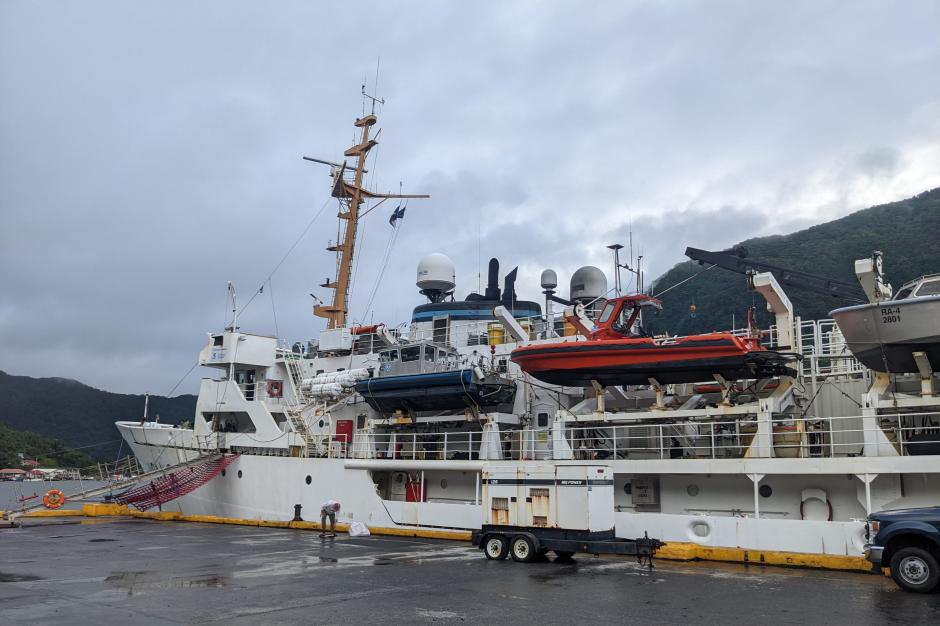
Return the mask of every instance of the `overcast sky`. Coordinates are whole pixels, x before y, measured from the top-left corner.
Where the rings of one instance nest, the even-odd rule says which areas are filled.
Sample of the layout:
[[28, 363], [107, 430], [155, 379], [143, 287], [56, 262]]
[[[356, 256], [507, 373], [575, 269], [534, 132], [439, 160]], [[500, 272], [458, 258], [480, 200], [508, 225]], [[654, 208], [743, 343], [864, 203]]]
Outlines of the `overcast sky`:
[[[323, 248], [336, 234], [336, 202], [329, 201], [327, 169], [301, 160], [303, 154], [338, 160], [354, 138], [353, 120], [362, 113], [361, 82], [373, 89], [378, 57], [381, 134], [368, 181], [378, 190], [431, 193], [432, 200], [411, 202], [370, 311], [366, 310], [391, 233], [388, 204], [364, 220], [350, 316], [398, 324], [422, 301], [414, 286], [416, 262], [428, 252], [443, 251], [456, 262], [460, 296], [477, 287], [479, 265], [498, 255], [504, 270], [520, 266], [519, 294], [537, 298], [540, 270], [554, 267], [564, 286], [575, 268], [592, 263], [611, 273], [608, 243], [626, 243], [630, 228], [653, 278], [681, 259], [685, 245], [717, 249], [756, 235], [787, 232], [940, 185], [940, 2], [375, 2], [0, 2], [0, 369], [15, 374], [70, 377], [110, 391], [167, 393], [193, 363], [207, 332], [222, 327], [227, 280], [234, 281], [244, 303], [326, 202], [328, 206], [241, 319], [242, 328], [273, 333], [291, 340], [315, 336], [325, 322], [310, 315], [311, 292], [329, 296], [315, 285], [334, 272], [334, 258]], [[198, 389], [198, 368], [177, 391]]]

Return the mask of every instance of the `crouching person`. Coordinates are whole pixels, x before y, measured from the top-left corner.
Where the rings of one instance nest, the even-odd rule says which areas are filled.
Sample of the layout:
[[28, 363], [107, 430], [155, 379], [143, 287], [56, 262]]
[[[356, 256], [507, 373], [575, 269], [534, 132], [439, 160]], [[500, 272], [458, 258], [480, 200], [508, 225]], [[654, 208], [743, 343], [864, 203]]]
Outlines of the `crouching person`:
[[327, 536], [326, 527], [327, 518], [329, 518], [330, 526], [329, 536], [335, 536], [336, 513], [340, 510], [341, 506], [340, 503], [334, 500], [327, 500], [321, 507], [321, 531], [320, 536], [323, 537]]

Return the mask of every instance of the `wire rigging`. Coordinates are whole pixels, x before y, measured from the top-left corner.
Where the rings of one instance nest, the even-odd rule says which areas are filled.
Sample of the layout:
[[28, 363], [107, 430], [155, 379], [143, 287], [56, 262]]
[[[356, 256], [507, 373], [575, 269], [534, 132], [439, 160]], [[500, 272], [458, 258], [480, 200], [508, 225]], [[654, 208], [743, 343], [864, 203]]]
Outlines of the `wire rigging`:
[[265, 284], [270, 282], [271, 279], [306, 235], [316, 221], [321, 215], [332, 199], [327, 197], [327, 199], [306, 226], [297, 238], [261, 284], [259, 288], [245, 304], [237, 311], [241, 314], [263, 290]]
[[[403, 220], [402, 220], [393, 225], [393, 232], [390, 236], [387, 242], [379, 272], [375, 280], [368, 300], [364, 312], [364, 318], [367, 318], [370, 312], [379, 287], [389, 264], [390, 260]], [[407, 201], [403, 207], [407, 209]]]
[[655, 294], [650, 294], [660, 298], [664, 294], [679, 286], [690, 281], [694, 279], [717, 266], [715, 263], [710, 266], [702, 271], [698, 272], [687, 278], [671, 286], [666, 289]]

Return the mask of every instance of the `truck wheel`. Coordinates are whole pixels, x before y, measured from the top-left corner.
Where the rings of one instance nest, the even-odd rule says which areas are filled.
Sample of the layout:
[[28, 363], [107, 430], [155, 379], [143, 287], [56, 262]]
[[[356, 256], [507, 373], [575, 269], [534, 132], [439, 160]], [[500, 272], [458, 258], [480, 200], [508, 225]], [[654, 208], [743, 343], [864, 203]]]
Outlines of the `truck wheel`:
[[520, 536], [514, 539], [511, 544], [511, 554], [514, 561], [527, 563], [532, 561], [537, 557], [537, 552], [533, 543], [528, 537]]
[[563, 562], [567, 562], [573, 560], [572, 558], [575, 552], [571, 551], [563, 551], [555, 550], [556, 561]]
[[509, 551], [509, 546], [507, 541], [504, 537], [496, 535], [488, 537], [484, 542], [484, 553], [487, 559], [494, 560], [501, 560], [507, 558]]
[[902, 588], [909, 591], [921, 593], [928, 593], [936, 589], [940, 580], [940, 566], [935, 556], [923, 548], [915, 547], [907, 547], [896, 551], [890, 561], [890, 570], [892, 578]]

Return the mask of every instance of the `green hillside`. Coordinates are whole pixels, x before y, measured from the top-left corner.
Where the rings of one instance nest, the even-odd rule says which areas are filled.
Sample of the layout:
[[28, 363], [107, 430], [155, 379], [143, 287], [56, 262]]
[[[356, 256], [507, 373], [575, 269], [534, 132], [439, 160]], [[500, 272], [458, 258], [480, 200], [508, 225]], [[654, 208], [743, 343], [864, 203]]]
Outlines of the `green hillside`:
[[15, 430], [0, 423], [0, 467], [7, 468], [19, 468], [24, 459], [37, 461], [40, 467], [48, 468], [52, 467], [71, 468], [77, 468], [86, 467], [94, 463], [92, 458], [80, 451], [67, 448], [65, 443], [58, 439], [44, 437], [31, 432]]
[[[870, 256], [875, 249], [884, 252], [885, 271], [888, 279], [896, 289], [904, 282], [924, 274], [940, 272], [940, 187], [909, 199], [864, 209], [842, 218], [787, 235], [756, 238], [741, 242], [747, 249], [749, 258], [788, 268], [855, 283], [854, 260]], [[763, 298], [746, 290], [746, 276], [718, 268], [707, 270], [696, 262], [688, 261], [676, 265], [656, 281], [653, 293], [664, 290], [694, 274], [705, 273], [663, 295], [664, 311], [660, 316], [646, 319], [649, 330], [683, 335], [731, 328], [733, 315], [738, 328], [743, 326], [747, 309], [754, 303], [758, 307], [760, 324], [765, 327], [770, 323]], [[796, 314], [805, 319], [827, 319], [829, 311], [848, 303], [789, 286], [786, 291], [794, 305]], [[689, 246], [712, 250], [708, 241], [688, 241]], [[693, 303], [696, 309], [694, 317], [689, 309]]]
[[[93, 388], [73, 380], [58, 378], [36, 378], [10, 375], [0, 371], [0, 423], [16, 429], [58, 439], [70, 447], [81, 447], [85, 453], [98, 460], [113, 460], [119, 449], [121, 437], [114, 425], [114, 421], [139, 419], [143, 415], [144, 396], [113, 393]], [[193, 417], [195, 411], [196, 397], [189, 394], [169, 398], [151, 395], [149, 406], [149, 416], [160, 414], [161, 422], [176, 423]]]

